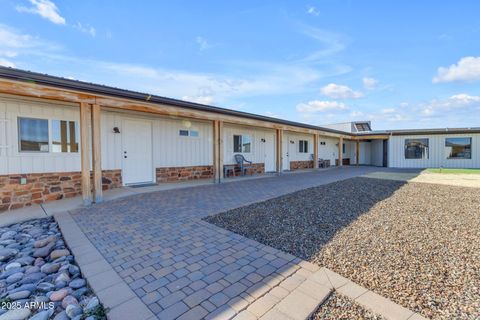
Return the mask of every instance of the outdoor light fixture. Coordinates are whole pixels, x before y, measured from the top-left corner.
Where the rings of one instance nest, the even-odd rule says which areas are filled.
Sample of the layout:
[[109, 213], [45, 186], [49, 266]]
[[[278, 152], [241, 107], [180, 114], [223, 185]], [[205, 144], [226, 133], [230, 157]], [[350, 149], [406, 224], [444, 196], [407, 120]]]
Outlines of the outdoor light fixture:
[[118, 127], [114, 127], [113, 129], [113, 133], [120, 133], [120, 131]]

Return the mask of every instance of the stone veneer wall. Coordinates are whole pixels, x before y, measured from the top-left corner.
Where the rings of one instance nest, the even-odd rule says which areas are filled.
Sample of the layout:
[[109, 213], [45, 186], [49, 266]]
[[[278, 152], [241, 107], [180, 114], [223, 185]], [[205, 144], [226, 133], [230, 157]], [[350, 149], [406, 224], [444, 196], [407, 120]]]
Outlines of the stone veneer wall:
[[291, 161], [290, 164], [290, 170], [308, 169], [313, 168], [314, 162], [313, 164], [313, 160], [308, 160], [306, 161]]
[[163, 182], [188, 181], [189, 180], [204, 179], [213, 178], [213, 166], [189, 166], [187, 167], [162, 167], [156, 168], [156, 180], [158, 183]]
[[[81, 194], [81, 172], [64, 172], [62, 173], [46, 173], [22, 174], [0, 175], [0, 212], [32, 205], [65, 198], [70, 198]], [[105, 190], [122, 186], [121, 170], [106, 170], [102, 172], [102, 189]], [[22, 185], [21, 178], [26, 178], [26, 184]]]
[[[247, 169], [247, 175], [260, 174], [266, 173], [265, 172], [265, 168], [264, 163], [254, 163], [251, 165], [252, 167]], [[240, 170], [240, 166], [236, 166], [235, 169], [235, 173], [236, 175], [240, 175], [241, 174]], [[229, 176], [232, 176], [230, 173]], [[227, 178], [227, 177], [228, 176], [224, 177]]]

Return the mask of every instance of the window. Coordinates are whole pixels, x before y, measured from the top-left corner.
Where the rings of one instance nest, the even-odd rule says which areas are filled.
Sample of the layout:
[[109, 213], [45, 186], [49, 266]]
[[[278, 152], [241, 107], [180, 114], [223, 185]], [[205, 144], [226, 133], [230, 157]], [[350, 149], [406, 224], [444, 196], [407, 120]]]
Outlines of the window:
[[77, 123], [74, 121], [56, 120], [52, 120], [52, 145], [51, 152], [78, 152], [78, 146]]
[[197, 137], [199, 136], [199, 132], [195, 130], [190, 130], [189, 134], [190, 134], [191, 137]]
[[445, 145], [449, 159], [471, 159], [471, 146], [472, 138], [445, 138]]
[[19, 147], [19, 151], [40, 152], [49, 152], [49, 139], [48, 124], [48, 120], [44, 119], [22, 118], [18, 118]]
[[346, 145], [344, 142], [342, 145], [342, 153], [345, 154], [346, 152]]
[[405, 139], [405, 159], [428, 159], [429, 157], [429, 139]]
[[234, 135], [233, 138], [234, 152], [246, 153], [250, 153], [251, 151], [251, 137], [248, 135]]
[[308, 141], [306, 140], [299, 140], [299, 152], [302, 153], [308, 153]]
[[184, 136], [197, 137], [199, 136], [199, 132], [195, 130], [179, 130], [179, 136]]
[[362, 132], [367, 131], [371, 131], [371, 128], [369, 123], [367, 122], [358, 122], [360, 123], [355, 123], [355, 128], [356, 126], [357, 131]]

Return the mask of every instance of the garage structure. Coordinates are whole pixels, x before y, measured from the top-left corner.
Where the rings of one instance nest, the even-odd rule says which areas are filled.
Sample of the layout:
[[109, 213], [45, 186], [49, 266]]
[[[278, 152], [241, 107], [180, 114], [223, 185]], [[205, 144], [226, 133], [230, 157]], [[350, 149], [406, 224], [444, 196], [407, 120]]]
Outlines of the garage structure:
[[[226, 176], [226, 168], [236, 164], [235, 155], [241, 154], [251, 164], [248, 174], [258, 174], [316, 168], [327, 165], [426, 166], [444, 164], [432, 156], [429, 161], [403, 162], [397, 159], [402, 140], [395, 140], [409, 132], [383, 132], [367, 130], [355, 131], [333, 127], [317, 126], [204, 105], [46, 75], [10, 68], [0, 67], [0, 211], [81, 195], [85, 204], [102, 201], [103, 190], [124, 186], [205, 179], [221, 182]], [[479, 167], [479, 129], [464, 129], [458, 138], [466, 131], [471, 139], [471, 160], [454, 162], [457, 166]], [[425, 155], [422, 144], [410, 145], [411, 154]], [[440, 145], [431, 138], [429, 153]], [[466, 155], [456, 146], [452, 146], [457, 155]], [[429, 132], [436, 137], [438, 132]], [[460, 142], [452, 140], [453, 145]]]

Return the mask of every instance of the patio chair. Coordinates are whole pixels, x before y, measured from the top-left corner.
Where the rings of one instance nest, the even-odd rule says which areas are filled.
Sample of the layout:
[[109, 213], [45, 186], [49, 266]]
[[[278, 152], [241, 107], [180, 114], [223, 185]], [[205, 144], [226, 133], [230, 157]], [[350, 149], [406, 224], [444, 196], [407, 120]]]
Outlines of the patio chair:
[[240, 168], [240, 170], [242, 174], [242, 176], [245, 175], [248, 168], [253, 168], [252, 161], [250, 161], [246, 160], [244, 156], [240, 154], [235, 154], [234, 157], [237, 164]]

